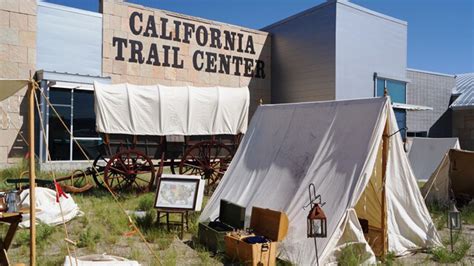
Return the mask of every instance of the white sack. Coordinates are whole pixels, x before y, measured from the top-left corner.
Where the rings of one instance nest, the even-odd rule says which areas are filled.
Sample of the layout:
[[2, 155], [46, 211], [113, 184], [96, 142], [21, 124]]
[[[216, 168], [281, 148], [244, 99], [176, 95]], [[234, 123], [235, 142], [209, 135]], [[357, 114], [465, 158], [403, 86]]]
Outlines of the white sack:
[[[138, 266], [142, 265], [135, 261], [130, 260], [120, 257], [103, 254], [98, 254], [96, 255], [92, 255], [82, 256], [78, 258], [76, 264], [76, 260], [72, 257], [66, 256], [63, 266], [90, 266], [88, 265], [95, 266]], [[71, 263], [72, 260], [72, 265]]]
[[[390, 123], [391, 133], [398, 130], [389, 99], [383, 98], [370, 99], [290, 104], [267, 105], [259, 106], [229, 168], [200, 216], [200, 221], [213, 220], [218, 216], [220, 199], [225, 199], [246, 207], [246, 222], [248, 226], [250, 213], [253, 206], [268, 208], [285, 212], [290, 219], [288, 234], [281, 246], [280, 257], [296, 264], [311, 265], [317, 264], [313, 240], [306, 237], [306, 219], [308, 211], [301, 208], [308, 203], [308, 185], [313, 182], [319, 195], [326, 204], [323, 208], [328, 218], [328, 237], [318, 239], [319, 256], [321, 265], [334, 262], [336, 252], [346, 243], [352, 242], [362, 246], [366, 250], [370, 250], [360, 231], [361, 226], [356, 218], [354, 209], [370, 180], [376, 160], [388, 114], [391, 115]], [[390, 152], [391, 160], [399, 160], [399, 163], [389, 162], [387, 189], [389, 249], [401, 254], [412, 249], [432, 246], [441, 244], [436, 232], [427, 232], [435, 229], [424, 204], [402, 147], [400, 136], [390, 138]], [[366, 251], [366, 262], [373, 262], [375, 258], [372, 252]], [[396, 189], [402, 189], [406, 191], [398, 193]]]
[[96, 130], [102, 133], [142, 135], [188, 135], [237, 134], [246, 132], [248, 123], [249, 91], [247, 87], [236, 88], [222, 87], [195, 87], [191, 86], [171, 87], [162, 85], [144, 86], [133, 85], [128, 83], [111, 85], [94, 82], [95, 96]]
[[[37, 187], [35, 190], [36, 194], [36, 210], [37, 208], [36, 217], [37, 221], [52, 226], [58, 225], [63, 223], [59, 203], [56, 202], [56, 191], [48, 188]], [[70, 194], [66, 194], [68, 198], [60, 197], [60, 201], [64, 217], [66, 223], [77, 216], [82, 215], [82, 213]], [[22, 191], [20, 197], [22, 199], [26, 198], [23, 202], [22, 208], [29, 208], [29, 189], [27, 189]], [[23, 228], [30, 228], [30, 218], [29, 214], [24, 214], [22, 221], [19, 226]]]

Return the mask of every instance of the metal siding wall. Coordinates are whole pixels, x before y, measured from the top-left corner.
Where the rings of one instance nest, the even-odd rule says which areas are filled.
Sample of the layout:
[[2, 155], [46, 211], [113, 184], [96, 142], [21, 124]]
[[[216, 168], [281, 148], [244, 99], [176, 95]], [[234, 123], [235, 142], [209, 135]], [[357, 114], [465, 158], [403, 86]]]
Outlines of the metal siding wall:
[[374, 83], [373, 78], [374, 72], [380, 73], [394, 77], [405, 78], [406, 69], [407, 47], [407, 25], [360, 10], [351, 6], [352, 4], [338, 3], [337, 8], [336, 43], [336, 99], [342, 99], [374, 97]]
[[450, 102], [451, 92], [455, 85], [455, 77], [439, 75], [417, 71], [407, 70], [407, 78], [412, 81], [407, 86], [407, 103], [432, 107], [433, 111], [409, 111], [407, 115], [407, 126], [410, 132], [415, 131], [427, 131], [431, 137], [448, 137], [451, 135], [450, 122], [451, 120], [448, 109]]
[[37, 69], [52, 71], [74, 73], [97, 76], [101, 76], [102, 48], [102, 15], [98, 13], [88, 14], [89, 12], [63, 7], [57, 7], [56, 5], [45, 3], [38, 3], [37, 63]]
[[335, 98], [335, 8], [335, 4], [330, 4], [278, 24], [264, 29], [272, 34], [272, 103], [294, 102], [324, 100], [331, 100]]

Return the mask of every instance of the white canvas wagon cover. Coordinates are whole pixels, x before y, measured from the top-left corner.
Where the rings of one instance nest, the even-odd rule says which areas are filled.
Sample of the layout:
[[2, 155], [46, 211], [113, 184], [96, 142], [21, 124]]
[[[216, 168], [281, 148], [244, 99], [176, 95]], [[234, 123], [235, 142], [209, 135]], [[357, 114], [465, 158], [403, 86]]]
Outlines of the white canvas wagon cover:
[[160, 85], [142, 86], [125, 83], [112, 85], [94, 82], [95, 96], [96, 130], [101, 133], [143, 135], [194, 135], [237, 134], [246, 132], [248, 123], [249, 91], [247, 87], [203, 87], [185, 86], [175, 87]]

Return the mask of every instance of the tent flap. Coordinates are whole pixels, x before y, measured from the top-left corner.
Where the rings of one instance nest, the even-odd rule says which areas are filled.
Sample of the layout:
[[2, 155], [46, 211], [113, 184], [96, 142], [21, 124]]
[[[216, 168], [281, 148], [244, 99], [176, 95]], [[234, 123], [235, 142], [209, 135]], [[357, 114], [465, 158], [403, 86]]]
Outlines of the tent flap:
[[4, 79], [0, 79], [0, 101], [2, 101], [13, 95], [17, 92], [23, 88], [28, 85], [29, 81], [27, 80], [20, 80]]

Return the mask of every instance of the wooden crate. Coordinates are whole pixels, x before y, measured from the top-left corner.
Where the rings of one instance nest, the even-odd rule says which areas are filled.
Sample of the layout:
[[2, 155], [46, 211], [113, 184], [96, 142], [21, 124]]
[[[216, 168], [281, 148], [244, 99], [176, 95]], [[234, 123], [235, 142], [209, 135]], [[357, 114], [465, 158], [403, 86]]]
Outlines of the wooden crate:
[[210, 251], [218, 253], [221, 252], [225, 252], [224, 236], [229, 232], [239, 229], [243, 229], [245, 220], [245, 207], [243, 207], [225, 200], [221, 200], [220, 205], [220, 211], [218, 220], [222, 223], [223, 230], [218, 230], [212, 226], [212, 222], [203, 222], [199, 223], [198, 228], [198, 239], [201, 244], [207, 247]]
[[[288, 218], [285, 213], [272, 210], [253, 207], [252, 209], [251, 222], [251, 229], [254, 233], [253, 234], [235, 233], [228, 233], [225, 237], [225, 249], [228, 257], [233, 260], [237, 260], [246, 265], [267, 265], [271, 266], [276, 265], [276, 259], [278, 244], [278, 242], [282, 241], [286, 235], [288, 230]], [[265, 243], [249, 244], [244, 241], [245, 238], [256, 235], [263, 236], [271, 240], [271, 242]]]

